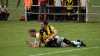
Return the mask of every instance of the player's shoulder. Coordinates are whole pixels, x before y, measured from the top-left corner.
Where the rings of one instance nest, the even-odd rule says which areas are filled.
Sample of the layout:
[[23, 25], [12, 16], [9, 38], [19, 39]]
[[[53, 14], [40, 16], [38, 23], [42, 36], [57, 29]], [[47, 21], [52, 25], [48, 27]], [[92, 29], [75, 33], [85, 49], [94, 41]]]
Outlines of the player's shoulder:
[[52, 29], [54, 29], [54, 26], [50, 25], [48, 26]]
[[38, 31], [36, 34], [36, 38], [39, 39], [40, 35], [40, 33]]

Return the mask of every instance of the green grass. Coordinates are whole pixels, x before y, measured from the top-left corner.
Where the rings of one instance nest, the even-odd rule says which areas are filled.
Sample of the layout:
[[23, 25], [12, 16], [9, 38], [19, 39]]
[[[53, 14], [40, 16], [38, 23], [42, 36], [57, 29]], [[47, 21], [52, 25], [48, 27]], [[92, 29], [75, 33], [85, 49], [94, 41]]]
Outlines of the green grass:
[[[67, 51], [65, 52], [51, 54], [43, 55], [42, 56], [67, 56], [65, 55], [70, 56], [95, 56], [93, 55], [98, 56], [100, 56], [100, 54], [97, 52], [100, 52], [100, 48], [95, 48], [89, 49], [83, 50], [85, 49], [76, 50], [69, 52], [68, 53], [67, 50], [68, 50], [77, 49], [79, 48], [34, 48], [36, 49], [28, 47], [27, 46], [25, 43], [26, 39], [27, 41], [28, 34], [28, 30], [32, 28], [38, 29], [36, 30], [38, 31], [40, 27], [38, 22], [26, 22], [28, 23], [22, 22], [13, 22], [7, 21], [9, 22], [0, 22], [0, 56], [29, 56], [33, 55], [31, 56], [35, 55], [37, 56], [36, 54], [55, 52], [60, 51]], [[95, 47], [97, 47], [95, 46], [100, 47], [100, 23], [87, 23], [89, 24], [81, 23], [58, 23], [60, 24], [56, 23], [49, 23], [54, 26], [55, 26], [56, 29], [58, 29], [59, 33], [58, 32], [59, 35], [67, 38], [71, 40], [80, 39], [84, 41], [87, 44], [87, 48]]]
[[[15, 3], [16, 0], [9, 0], [9, 8], [10, 16], [9, 21], [5, 22], [1, 22], [0, 20], [0, 56], [34, 56], [32, 55], [38, 56], [38, 54], [43, 54], [45, 55], [40, 55], [43, 56], [100, 56], [100, 48], [91, 48], [92, 47], [100, 47], [100, 19], [99, 15], [89, 15], [89, 22], [96, 22], [94, 23], [86, 23], [88, 24], [82, 23], [70, 23], [72, 22], [67, 23], [63, 22], [64, 23], [55, 22], [57, 23], [49, 23], [54, 26], [55, 26], [55, 27], [58, 31], [59, 32], [58, 35], [62, 36], [69, 39], [69, 40], [73, 40], [80, 39], [84, 41], [87, 45], [87, 47], [85, 48], [89, 48], [91, 49], [77, 48], [70, 48], [72, 47], [64, 48], [31, 48], [26, 45], [25, 40], [26, 42], [28, 35], [29, 37], [28, 32], [28, 30], [32, 28], [34, 28], [38, 31], [40, 28], [40, 26], [38, 22], [20, 22], [18, 21], [21, 15], [24, 14], [23, 4], [21, 2], [21, 6], [18, 8], [16, 8], [16, 3], [15, 5], [16, 1]], [[100, 12], [99, 10], [100, 8], [94, 8], [90, 6], [92, 5], [89, 5], [89, 12], [94, 12], [98, 13]], [[100, 0], [91, 0], [89, 4], [96, 5], [100, 4]], [[45, 54], [46, 53], [52, 53], [50, 54]], [[66, 52], [61, 52], [61, 51], [65, 51]], [[79, 49], [81, 50], [76, 50]], [[74, 51], [69, 51], [72, 50]], [[54, 53], [57, 52], [59, 53]]]

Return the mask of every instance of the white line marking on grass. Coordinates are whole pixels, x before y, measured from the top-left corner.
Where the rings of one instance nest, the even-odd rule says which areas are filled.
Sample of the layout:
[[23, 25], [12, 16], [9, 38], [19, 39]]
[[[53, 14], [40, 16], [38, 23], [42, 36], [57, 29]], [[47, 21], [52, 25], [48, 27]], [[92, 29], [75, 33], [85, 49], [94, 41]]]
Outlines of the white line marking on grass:
[[59, 53], [70, 52], [75, 51], [84, 50], [96, 48], [100, 48], [100, 47], [91, 47], [87, 48], [81, 48], [77, 49], [65, 50], [52, 52], [45, 53], [41, 53], [33, 55], [28, 55], [31, 56], [41, 56], [51, 54], [55, 54]]

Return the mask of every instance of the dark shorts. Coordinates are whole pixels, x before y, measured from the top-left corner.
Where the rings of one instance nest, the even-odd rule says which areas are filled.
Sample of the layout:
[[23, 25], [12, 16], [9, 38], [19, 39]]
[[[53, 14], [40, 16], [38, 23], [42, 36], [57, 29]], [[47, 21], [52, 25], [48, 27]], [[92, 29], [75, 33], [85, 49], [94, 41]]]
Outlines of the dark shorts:
[[9, 14], [10, 13], [2, 12], [0, 14], [0, 20], [8, 20]]
[[58, 47], [57, 40], [58, 39], [53, 39], [55, 40], [51, 40], [44, 46], [49, 47]]
[[78, 21], [83, 22], [85, 22], [86, 16], [86, 7], [81, 7], [80, 10], [80, 15], [79, 13], [80, 17], [80, 20]]
[[62, 9], [61, 7], [55, 7], [55, 13], [61, 13]]
[[86, 13], [86, 7], [81, 7], [80, 9], [80, 13]]

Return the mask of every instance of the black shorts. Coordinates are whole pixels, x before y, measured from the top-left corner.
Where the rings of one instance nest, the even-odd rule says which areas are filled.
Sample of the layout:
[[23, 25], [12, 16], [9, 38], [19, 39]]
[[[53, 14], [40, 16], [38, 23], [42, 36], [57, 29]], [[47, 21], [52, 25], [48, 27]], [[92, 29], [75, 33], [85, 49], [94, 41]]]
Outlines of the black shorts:
[[55, 40], [51, 40], [44, 46], [49, 47], [58, 47], [57, 40], [58, 39], [53, 39]]
[[61, 7], [55, 7], [55, 13], [61, 13], [62, 9]]

